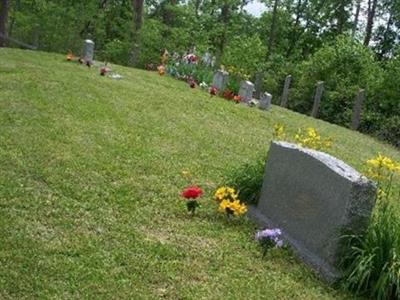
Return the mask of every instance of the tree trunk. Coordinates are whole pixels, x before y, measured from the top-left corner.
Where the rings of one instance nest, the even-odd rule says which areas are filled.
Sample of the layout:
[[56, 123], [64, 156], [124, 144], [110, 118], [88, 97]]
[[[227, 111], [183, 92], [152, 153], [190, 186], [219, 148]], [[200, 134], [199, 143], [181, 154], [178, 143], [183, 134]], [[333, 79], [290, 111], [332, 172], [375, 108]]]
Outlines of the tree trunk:
[[[323, 8], [326, 4], [327, 0], [321, 0], [321, 1], [317, 7], [316, 8], [314, 12], [311, 16], [307, 18], [305, 26], [303, 26], [300, 32], [296, 32], [296, 35], [287, 52], [287, 57], [289, 57], [300, 39], [302, 36], [310, 26], [312, 23], [313, 19], [315, 19], [320, 13]], [[308, 5], [307, 1], [305, 1], [305, 5], [307, 6]]]
[[0, 0], [0, 47], [5, 47], [7, 43], [7, 37], [8, 37], [6, 28], [8, 19], [9, 1], [10, 0]]
[[356, 33], [358, 29], [359, 16], [361, 7], [361, 0], [358, 0], [357, 2], [356, 11], [355, 13], [353, 26], [352, 31], [352, 38], [354, 38]]
[[230, 9], [229, 3], [225, 0], [221, 13], [221, 20], [223, 24], [223, 32], [219, 39], [217, 47], [217, 52], [216, 65], [218, 69], [221, 64], [224, 51], [226, 42], [226, 38], [229, 19]]
[[364, 42], [364, 46], [368, 47], [369, 44], [372, 36], [372, 32], [373, 28], [374, 20], [376, 12], [377, 0], [368, 0], [368, 14], [367, 21], [366, 32]]
[[[298, 0], [296, 8], [296, 16], [294, 24], [292, 27], [291, 33], [290, 36], [291, 37], [290, 40], [289, 46], [286, 51], [286, 57], [289, 57], [297, 41], [296, 38], [296, 36], [298, 32], [298, 28], [300, 24], [300, 20], [302, 17], [303, 11], [302, 4], [302, 0]], [[307, 5], [307, 0], [305, 1], [305, 5]]]
[[268, 61], [269, 60], [271, 55], [272, 55], [275, 39], [276, 26], [277, 18], [277, 13], [279, 2], [279, 0], [275, 0], [274, 3], [272, 17], [272, 21], [269, 35], [268, 48], [267, 46], [266, 61]]
[[382, 46], [378, 55], [381, 61], [390, 50], [393, 46], [393, 43], [391, 46], [389, 41], [389, 46], [387, 43], [389, 38], [391, 27], [393, 24], [393, 12], [391, 8], [389, 15], [389, 18], [386, 25], [385, 31], [383, 35]]
[[196, 18], [199, 18], [199, 13], [201, 2], [201, 0], [195, 0], [195, 14]]
[[144, 0], [132, 0], [132, 4], [134, 17], [134, 22], [133, 41], [133, 45], [132, 52], [130, 60], [132, 65], [134, 66], [138, 66], [139, 62], [140, 54], [140, 31], [142, 27], [143, 19], [143, 8]]
[[[80, 36], [83, 38], [87, 38], [89, 33], [92, 31], [91, 28], [94, 27], [93, 22], [96, 18], [96, 15], [94, 15], [88, 20], [86, 22], [83, 28], [80, 32]], [[103, 10], [106, 8], [108, 0], [100, 0], [99, 4], [98, 5], [98, 10]]]
[[337, 34], [339, 35], [343, 33], [346, 21], [347, 21], [345, 7], [346, 9], [346, 4], [344, 0], [341, 0], [339, 4], [338, 3], [337, 16]]

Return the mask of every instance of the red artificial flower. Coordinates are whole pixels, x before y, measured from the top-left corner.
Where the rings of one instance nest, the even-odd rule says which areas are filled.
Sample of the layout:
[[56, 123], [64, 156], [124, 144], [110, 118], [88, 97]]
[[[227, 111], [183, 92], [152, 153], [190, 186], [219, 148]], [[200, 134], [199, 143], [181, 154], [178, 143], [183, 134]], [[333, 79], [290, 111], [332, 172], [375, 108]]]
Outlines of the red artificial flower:
[[191, 79], [188, 81], [190, 87], [193, 88], [197, 87], [196, 86], [196, 84], [195, 80]]
[[218, 91], [218, 89], [216, 87], [212, 86], [209, 91], [211, 95], [217, 95]]
[[108, 68], [104, 66], [100, 68], [100, 74], [101, 76], [105, 76], [109, 70], [108, 69]]
[[182, 191], [181, 196], [187, 199], [195, 199], [199, 197], [203, 194], [203, 192], [201, 188], [197, 186], [189, 186]]
[[226, 89], [223, 94], [223, 97], [228, 100], [232, 100], [234, 97], [234, 96], [233, 92], [228, 89]]

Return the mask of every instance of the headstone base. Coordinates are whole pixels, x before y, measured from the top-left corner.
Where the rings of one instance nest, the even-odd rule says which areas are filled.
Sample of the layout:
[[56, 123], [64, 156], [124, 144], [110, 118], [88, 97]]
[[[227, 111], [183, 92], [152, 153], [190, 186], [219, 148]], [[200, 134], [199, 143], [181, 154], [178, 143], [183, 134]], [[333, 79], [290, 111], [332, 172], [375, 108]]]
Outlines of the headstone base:
[[[335, 282], [340, 278], [341, 274], [339, 270], [333, 267], [309, 251], [293, 238], [283, 231], [282, 234], [284, 241], [290, 245], [290, 249], [293, 250], [297, 257], [299, 257], [305, 264], [309, 266], [314, 273], [325, 281], [329, 284], [333, 284]], [[249, 205], [247, 214], [251, 220], [253, 220], [261, 229], [268, 228], [274, 228], [278, 227], [269, 219], [258, 210], [255, 205]]]

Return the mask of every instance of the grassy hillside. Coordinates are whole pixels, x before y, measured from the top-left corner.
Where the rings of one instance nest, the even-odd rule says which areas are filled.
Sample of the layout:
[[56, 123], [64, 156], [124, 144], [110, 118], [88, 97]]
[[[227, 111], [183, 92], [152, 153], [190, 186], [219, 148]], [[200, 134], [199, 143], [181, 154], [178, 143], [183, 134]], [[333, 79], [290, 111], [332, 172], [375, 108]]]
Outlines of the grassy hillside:
[[[379, 152], [400, 160], [400, 153], [392, 148], [366, 136], [276, 107], [270, 112], [264, 112], [210, 97], [197, 89], [191, 90], [186, 84], [150, 72], [114, 66], [114, 70], [123, 75], [123, 80], [118, 81], [99, 76], [98, 70], [66, 62], [63, 56], [27, 51], [0, 49], [0, 299], [60, 298], [69, 299], [227, 299], [346, 299], [351, 297], [328, 287], [315, 278], [303, 265], [286, 252], [273, 252], [261, 260], [261, 251], [253, 240], [254, 225], [247, 221], [228, 223], [216, 213], [215, 203], [211, 199], [212, 193], [230, 169], [266, 156], [274, 123], [285, 123], [292, 133], [300, 127], [312, 126], [335, 139], [333, 153], [360, 170], [364, 161]], [[190, 171], [196, 183], [204, 187], [206, 192], [200, 212], [192, 219], [188, 217], [178, 192], [189, 183], [181, 174], [183, 170]]]

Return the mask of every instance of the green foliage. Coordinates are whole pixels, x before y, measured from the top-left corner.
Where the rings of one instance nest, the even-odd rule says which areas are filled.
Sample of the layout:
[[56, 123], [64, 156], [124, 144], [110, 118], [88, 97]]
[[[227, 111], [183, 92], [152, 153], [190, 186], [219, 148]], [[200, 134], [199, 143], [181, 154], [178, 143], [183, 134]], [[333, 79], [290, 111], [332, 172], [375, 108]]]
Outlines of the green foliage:
[[143, 68], [146, 64], [153, 63], [158, 65], [160, 62], [160, 57], [162, 49], [160, 42], [163, 36], [163, 29], [164, 25], [160, 21], [154, 20], [148, 20], [143, 26], [140, 33], [141, 39], [140, 64]]
[[222, 64], [226, 66], [233, 66], [238, 69], [243, 70], [244, 73], [249, 74], [253, 74], [257, 71], [259, 66], [263, 61], [265, 55], [266, 49], [262, 42], [261, 38], [257, 34], [252, 36], [247, 37], [239, 36], [234, 38], [229, 41], [227, 45], [227, 49], [224, 54]]
[[344, 257], [342, 264], [345, 271], [343, 283], [346, 288], [353, 290], [360, 294], [376, 299], [384, 300], [389, 299], [400, 299], [400, 222], [398, 217], [395, 212], [395, 207], [386, 199], [382, 199], [383, 201], [379, 203], [372, 217], [370, 225], [364, 235], [360, 236], [350, 236], [346, 237]]
[[369, 92], [373, 92], [381, 81], [381, 71], [378, 65], [374, 61], [373, 54], [359, 43], [345, 37], [339, 37], [333, 45], [328, 45], [323, 47], [319, 50], [307, 61], [301, 64], [295, 76], [295, 85], [290, 102], [290, 107], [296, 110], [307, 114], [311, 111], [313, 104], [313, 96], [315, 92], [315, 84], [319, 81], [324, 81], [324, 93], [322, 98], [319, 116], [324, 120], [341, 125], [346, 126], [350, 123], [354, 99], [359, 88], [364, 88]]
[[260, 196], [263, 180], [264, 172], [265, 160], [257, 160], [254, 162], [245, 164], [237, 167], [230, 171], [227, 176], [225, 180], [225, 185], [230, 186], [234, 188], [238, 191], [238, 195], [240, 200], [248, 204], [256, 204], [258, 201]]
[[378, 131], [373, 134], [377, 135], [381, 140], [387, 141], [391, 143], [395, 146], [399, 148], [400, 148], [400, 115], [396, 115], [385, 119], [381, 122], [379, 123], [380, 127]]
[[104, 50], [100, 50], [98, 54], [99, 57], [106, 61], [110, 61], [116, 64], [127, 65], [129, 62], [129, 56], [131, 48], [131, 45], [127, 42], [125, 42], [117, 39], [110, 42], [109, 42], [105, 45]]

